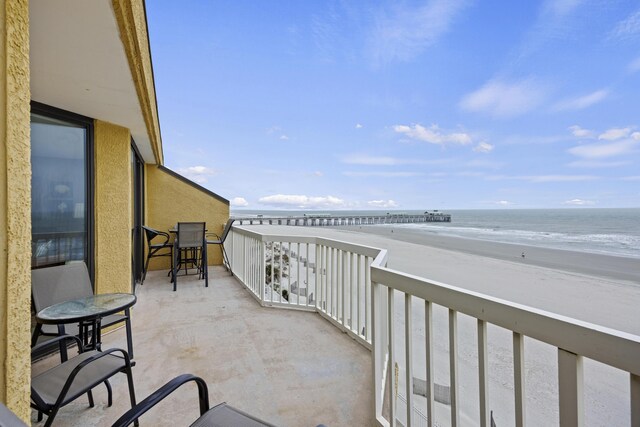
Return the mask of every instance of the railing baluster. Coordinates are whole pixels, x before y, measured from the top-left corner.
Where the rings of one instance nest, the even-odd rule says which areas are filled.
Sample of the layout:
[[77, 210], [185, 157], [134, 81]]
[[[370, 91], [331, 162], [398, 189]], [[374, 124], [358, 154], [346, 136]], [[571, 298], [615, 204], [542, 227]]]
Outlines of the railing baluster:
[[583, 384], [583, 364], [582, 357], [562, 349], [558, 347], [558, 357], [559, 415], [560, 425], [564, 427], [578, 427], [584, 425]]
[[434, 418], [434, 389], [433, 366], [433, 334], [432, 311], [432, 303], [428, 301], [425, 301], [425, 364], [426, 378], [427, 410], [427, 427], [435, 427]]
[[265, 287], [266, 278], [265, 263], [265, 255], [266, 251], [265, 247], [265, 243], [261, 241], [260, 244], [259, 265], [260, 271], [260, 277], [257, 290], [259, 293], [260, 301], [264, 300], [265, 291], [264, 287]]
[[[297, 273], [296, 277], [297, 289], [297, 297], [296, 304], [300, 306], [300, 290], [302, 283], [300, 272], [300, 244], [299, 241], [296, 245], [296, 257]], [[307, 282], [307, 284], [307, 302], [308, 300], [308, 296], [309, 286]]]
[[631, 427], [640, 427], [640, 376], [632, 374], [630, 374], [630, 389], [631, 411]]
[[450, 389], [451, 411], [451, 427], [457, 427], [459, 424], [459, 404], [458, 400], [459, 396], [458, 383], [458, 372], [457, 349], [457, 313], [455, 310], [449, 309], [449, 353], [450, 375]]
[[372, 322], [371, 311], [368, 303], [366, 302], [370, 301], [371, 293], [371, 288], [370, 265], [371, 265], [370, 258], [365, 256], [364, 263], [365, 261], [365, 322], [365, 326], [366, 340], [370, 342], [371, 336], [371, 326]]
[[372, 288], [371, 311], [378, 322], [372, 326], [372, 353], [373, 360], [374, 406], [374, 416], [377, 418], [382, 415], [383, 397], [382, 393], [385, 381], [381, 374], [384, 372], [383, 362], [384, 364], [384, 356], [382, 352], [382, 348], [383, 344], [382, 339], [382, 323], [383, 313], [382, 306], [380, 302], [381, 294], [380, 290], [381, 285], [374, 283]]
[[357, 257], [357, 277], [356, 281], [357, 287], [356, 313], [357, 317], [356, 326], [358, 335], [365, 336], [362, 332], [361, 325], [361, 321], [360, 317], [361, 313], [360, 307], [361, 307], [361, 266], [362, 258], [360, 254], [357, 254], [356, 259]]
[[525, 427], [525, 410], [524, 387], [525, 376], [524, 359], [524, 338], [522, 334], [513, 331], [513, 347], [514, 369], [515, 420], [516, 427]]
[[271, 283], [269, 299], [272, 303], [274, 299], [275, 279], [275, 242], [271, 241], [271, 259], [270, 263], [271, 267]]
[[[307, 291], [307, 295], [306, 304], [307, 306], [311, 304], [311, 284], [309, 271], [310, 255], [310, 248], [309, 243], [306, 243], [305, 259], [307, 259], [305, 275], [306, 275]], [[319, 296], [318, 290], [317, 279], [317, 275], [318, 274], [314, 275], [314, 279], [313, 294], [315, 294], [315, 301], [317, 301]], [[315, 254], [314, 261], [318, 265], [318, 245], [314, 245], [314, 250]], [[315, 303], [313, 304], [317, 307]]]
[[348, 272], [347, 253], [346, 251], [342, 251], [341, 264], [342, 264], [341, 275], [341, 295], [342, 302], [341, 306], [342, 316], [342, 324], [346, 329], [347, 325], [347, 276]]
[[395, 290], [389, 286], [388, 291], [388, 316], [389, 356], [389, 369], [387, 370], [390, 380], [389, 382], [390, 386], [390, 426], [392, 427], [396, 426], [396, 409], [397, 387], [397, 383], [395, 373], [396, 366], [395, 347], [395, 337], [394, 324], [395, 320], [394, 309], [394, 296]]
[[405, 374], [405, 391], [407, 398], [407, 406], [406, 410], [407, 426], [410, 427], [414, 425], [413, 416], [414, 399], [413, 388], [413, 372], [412, 347], [413, 349], [412, 334], [413, 329], [412, 324], [412, 311], [411, 306], [412, 298], [410, 294], [405, 293]]
[[479, 390], [480, 427], [490, 427], [490, 415], [488, 395], [488, 379], [487, 326], [486, 322], [479, 319], [477, 321], [478, 360]]

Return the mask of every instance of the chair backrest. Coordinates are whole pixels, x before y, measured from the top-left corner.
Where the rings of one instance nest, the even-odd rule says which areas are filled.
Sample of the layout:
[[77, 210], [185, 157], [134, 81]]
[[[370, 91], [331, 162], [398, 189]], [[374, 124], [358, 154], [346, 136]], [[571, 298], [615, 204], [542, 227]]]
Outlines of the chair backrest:
[[63, 265], [32, 270], [31, 275], [32, 294], [34, 307], [37, 312], [49, 306], [61, 302], [93, 295], [93, 291], [87, 267], [84, 262], [71, 262], [71, 263]]
[[205, 222], [179, 222], [177, 228], [178, 231], [176, 239], [178, 248], [197, 247], [202, 247], [205, 240]]
[[150, 245], [152, 240], [159, 235], [165, 235], [165, 233], [162, 233], [157, 230], [151, 228], [146, 226], [141, 226], [145, 233], [146, 241], [147, 239], [147, 244]]
[[225, 225], [222, 235], [220, 237], [220, 241], [223, 242], [224, 242], [230, 230], [235, 219], [230, 218]]

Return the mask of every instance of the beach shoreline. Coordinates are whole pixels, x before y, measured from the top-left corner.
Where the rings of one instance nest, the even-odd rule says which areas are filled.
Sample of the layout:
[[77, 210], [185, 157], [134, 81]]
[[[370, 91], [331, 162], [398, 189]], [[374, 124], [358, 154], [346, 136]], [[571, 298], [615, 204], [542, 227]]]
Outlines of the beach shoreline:
[[548, 268], [618, 281], [630, 282], [640, 286], [640, 259], [630, 257], [551, 248], [519, 244], [498, 242], [444, 235], [388, 225], [386, 226], [353, 226], [333, 227], [333, 229], [374, 235], [414, 244], [501, 260]]

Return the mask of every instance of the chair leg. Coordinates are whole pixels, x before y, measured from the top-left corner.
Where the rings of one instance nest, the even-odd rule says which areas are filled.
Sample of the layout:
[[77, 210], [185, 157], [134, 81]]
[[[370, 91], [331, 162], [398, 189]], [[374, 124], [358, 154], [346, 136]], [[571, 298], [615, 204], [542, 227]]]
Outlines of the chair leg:
[[233, 274], [232, 271], [230, 261], [228, 257], [227, 253], [224, 247], [224, 244], [220, 244], [221, 249], [223, 257], [223, 263], [224, 263], [227, 270], [232, 274]]
[[173, 270], [172, 277], [173, 287], [173, 291], [175, 292], [177, 288], [177, 267], [179, 264], [180, 249], [178, 247], [174, 247], [173, 256]]
[[205, 287], [208, 287], [208, 254], [206, 241], [203, 245], [203, 250], [202, 248], [203, 257], [202, 255], [203, 261], [202, 260], [203, 267], [203, 273], [205, 281]]
[[37, 420], [37, 422], [41, 422], [43, 418], [43, 413], [42, 411], [38, 411]]
[[42, 324], [40, 323], [36, 323], [36, 325], [32, 335], [31, 343], [31, 347], [33, 347], [37, 344], [37, 340], [42, 330]]
[[112, 405], [112, 388], [108, 379], [104, 381], [104, 383], [107, 389], [108, 397], [108, 407], [111, 407]]
[[[130, 397], [131, 405], [132, 409], [136, 406], [136, 402], [134, 386], [132, 373], [130, 365], [125, 368], [125, 372], [127, 376], [127, 379]], [[139, 425], [138, 420], [134, 421], [134, 426], [138, 427]]]
[[93, 408], [94, 406], [94, 401], [92, 393], [92, 390], [89, 390], [87, 393], [87, 395], [89, 403], [89, 407]]
[[55, 416], [56, 416], [59, 409], [59, 407], [55, 406], [49, 413], [47, 419], [44, 425], [44, 427], [51, 427], [51, 426], [53, 423]]
[[127, 344], [128, 348], [129, 356], [132, 360], [134, 357], [133, 350], [132, 331], [131, 322], [130, 309], [128, 308], [126, 309], [125, 310], [125, 315], [127, 316], [127, 320], [125, 322], [126, 333], [127, 339]]
[[152, 257], [148, 256], [147, 257], [143, 271], [143, 275], [141, 279], [140, 285], [143, 285], [144, 281], [146, 278], [146, 276], [150, 259]]

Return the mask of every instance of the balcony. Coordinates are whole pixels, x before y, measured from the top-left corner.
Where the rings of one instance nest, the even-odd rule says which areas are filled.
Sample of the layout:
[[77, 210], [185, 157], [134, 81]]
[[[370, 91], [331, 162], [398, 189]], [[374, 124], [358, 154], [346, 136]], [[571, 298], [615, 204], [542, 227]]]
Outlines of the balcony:
[[[234, 227], [225, 244], [235, 278], [221, 268], [212, 269], [209, 289], [192, 276], [179, 282], [178, 292], [172, 292], [164, 272], [152, 272], [138, 292], [139, 300], [134, 312], [134, 338], [137, 364], [133, 373], [139, 400], [174, 376], [186, 371], [203, 377], [209, 383], [211, 404], [224, 401], [284, 427], [323, 424], [330, 426], [411, 425], [491, 425], [492, 410], [498, 425], [525, 425], [525, 419], [535, 425], [640, 425], [640, 337], [634, 335], [393, 270], [387, 267], [387, 251], [322, 236], [318, 230], [296, 229], [296, 235], [278, 234], [283, 228]], [[99, 386], [95, 395], [98, 407], [87, 411], [86, 399], [80, 399], [57, 415], [59, 425], [108, 425], [127, 409], [125, 378], [115, 378], [114, 389], [117, 400], [112, 408], [105, 408], [106, 394]], [[196, 390], [185, 389], [141, 419], [148, 425], [162, 425], [197, 417]], [[126, 347], [122, 332], [105, 336], [105, 347]]]

